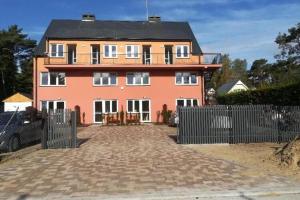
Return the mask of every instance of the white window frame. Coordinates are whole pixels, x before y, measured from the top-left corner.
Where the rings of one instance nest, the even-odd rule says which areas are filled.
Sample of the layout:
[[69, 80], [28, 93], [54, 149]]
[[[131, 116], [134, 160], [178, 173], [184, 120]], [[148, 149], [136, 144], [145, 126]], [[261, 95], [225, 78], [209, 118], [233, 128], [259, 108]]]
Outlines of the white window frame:
[[[117, 86], [118, 84], [118, 74], [115, 72], [94, 72], [93, 75], [93, 86]], [[98, 73], [102, 74], [105, 73], [109, 73], [108, 82], [108, 84], [103, 84], [103, 78], [104, 77], [100, 76], [100, 84], [95, 84], [95, 74], [96, 74]], [[115, 74], [116, 76], [116, 84], [111, 84], [111, 79], [110, 74]]]
[[[39, 76], [40, 80], [40, 86], [46, 87], [44, 86], [51, 87], [62, 87], [67, 85], [66, 80], [66, 73], [64, 72], [40, 72], [40, 78]], [[59, 85], [58, 76], [56, 78], [56, 84], [54, 85], [50, 85], [50, 73], [64, 73], [65, 76], [64, 81], [64, 85]], [[42, 83], [42, 75], [43, 73], [47, 73], [48, 75], [48, 83], [46, 85]]]
[[[180, 85], [178, 86], [183, 85], [198, 85], [198, 76], [199, 76], [198, 72], [190, 71], [178, 71], [176, 72], [175, 73], [175, 85]], [[190, 74], [189, 77], [189, 83], [184, 83], [184, 76], [181, 77], [181, 83], [177, 83], [177, 74], [179, 73], [183, 73], [181, 74], [185, 73], [189, 73]], [[191, 73], [192, 74], [196, 73], [194, 74], [196, 74], [196, 83], [192, 83]]]
[[[131, 86], [143, 86], [150, 85], [150, 74], [149, 72], [127, 72], [126, 75], [126, 85]], [[135, 75], [136, 74], [140, 73], [141, 75], [141, 84], [136, 84], [136, 77], [134, 76], [133, 78], [133, 84], [129, 84], [128, 81], [128, 74], [132, 74], [133, 73]], [[143, 81], [143, 73], [148, 73], [148, 84], [144, 84]]]
[[[100, 100], [94, 100], [93, 103], [93, 119], [94, 123], [102, 124], [105, 121], [100, 122], [96, 122], [96, 114], [100, 114], [104, 115], [107, 114], [115, 114], [119, 112], [119, 103], [117, 99], [102, 99]], [[95, 103], [98, 102], [102, 102], [102, 113], [97, 112], [97, 113], [95, 111]], [[116, 112], [112, 112], [112, 101], [116, 101], [116, 104], [117, 108]], [[105, 102], [108, 101], [110, 102], [110, 112], [106, 112], [105, 109], [106, 111]]]
[[[140, 121], [143, 122], [151, 122], [151, 111], [152, 113], [151, 106], [151, 100], [149, 99], [127, 99], [126, 104], [126, 109], [127, 113], [131, 113], [134, 114], [139, 113], [140, 115]], [[142, 113], [143, 115], [142, 108], [142, 102], [144, 101], [148, 101], [149, 103], [149, 120], [146, 121], [142, 120]], [[139, 110], [138, 112], [134, 111], [133, 112], [129, 112], [128, 107], [129, 100], [130, 101], [138, 101], [139, 103]], [[135, 109], [135, 104], [133, 104], [133, 110], [135, 110], [134, 107]], [[143, 112], [146, 113], [148, 112]]]
[[[91, 53], [90, 64], [96, 65], [94, 64], [93, 63], [93, 58], [94, 60], [93, 55], [94, 57], [93, 52], [94, 54], [93, 49], [93, 45], [96, 45], [94, 46], [98, 45], [98, 44], [91, 44], [90, 47], [90, 53], [91, 51], [90, 55]], [[99, 46], [99, 52], [96, 52], [97, 54], [96, 53], [97, 57], [96, 59], [97, 63], [95, 64], [100, 64], [101, 56], [100, 58], [100, 51], [101, 47], [99, 43]]]
[[[63, 58], [65, 57], [65, 53], [64, 51], [65, 47], [64, 49], [64, 44], [58, 43], [52, 43], [49, 45], [49, 49], [50, 55], [48, 56], [55, 58]], [[59, 56], [59, 52], [58, 49], [59, 51], [59, 46], [62, 46], [63, 48], [63, 53], [62, 51], [63, 55], [61, 56]], [[52, 55], [53, 51], [52, 53], [52, 46], [55, 45], [56, 45], [56, 50], [55, 54], [56, 52], [55, 56]]]
[[59, 102], [63, 102], [64, 104], [64, 109], [68, 108], [67, 107], [66, 102], [65, 100], [40, 100], [40, 110], [42, 110], [42, 102], [47, 102], [47, 106], [46, 107], [47, 111], [49, 111], [49, 102], [53, 102], [54, 108], [55, 111], [57, 108], [57, 103]]
[[[181, 58], [185, 59], [190, 57], [190, 52], [189, 45], [176, 45], [176, 58], [180, 59]], [[184, 47], [187, 47], [187, 56], [184, 56]], [[180, 47], [180, 56], [178, 56], [178, 47]]]
[[[126, 58], [131, 59], [135, 59], [140, 58], [140, 52], [139, 54], [140, 50], [140, 46], [139, 45], [125, 45], [126, 54]], [[128, 52], [129, 54], [127, 47], [128, 47], [130, 46], [131, 48], [130, 56], [128, 56]], [[131, 50], [134, 50], [134, 47], [137, 47], [137, 56], [135, 56], [135, 52]]]
[[197, 102], [197, 106], [199, 106], [199, 100], [196, 98], [178, 98], [180, 99], [176, 99], [175, 102], [176, 108], [178, 106], [177, 103], [178, 100], [183, 100], [184, 102], [184, 107], [188, 106], [187, 105], [187, 100], [191, 100], [191, 107], [194, 107], [195, 106], [193, 102], [195, 99]]
[[[118, 46], [117, 45], [109, 44], [105, 44], [107, 45], [103, 45], [103, 58], [114, 58], [118, 58]], [[116, 48], [116, 56], [114, 57], [112, 55], [112, 46], [115, 46]], [[109, 56], [106, 56], [105, 53], [105, 47], [108, 46], [109, 48]]]

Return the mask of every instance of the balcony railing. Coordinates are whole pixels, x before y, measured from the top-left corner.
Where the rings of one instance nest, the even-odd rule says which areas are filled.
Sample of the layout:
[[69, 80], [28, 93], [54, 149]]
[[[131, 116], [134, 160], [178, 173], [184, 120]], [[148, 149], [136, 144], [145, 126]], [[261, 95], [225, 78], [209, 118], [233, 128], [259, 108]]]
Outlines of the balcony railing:
[[169, 54], [159, 53], [153, 53], [149, 54], [145, 53], [139, 54], [133, 54], [130, 56], [126, 54], [114, 54], [107, 58], [103, 53], [94, 52], [96, 53], [77, 53], [77, 54], [65, 52], [66, 53], [60, 53], [58, 57], [53, 57], [49, 55], [46, 55], [44, 64], [49, 65], [87, 65], [87, 64], [91, 65], [110, 64], [137, 64], [152, 65], [160, 64], [158, 65], [164, 64], [169, 65], [176, 64], [180, 65], [181, 64], [193, 65], [206, 64], [206, 65], [213, 64], [220, 64], [221, 58], [221, 54], [217, 53], [201, 54], [203, 55], [198, 56], [190, 54], [186, 55]]

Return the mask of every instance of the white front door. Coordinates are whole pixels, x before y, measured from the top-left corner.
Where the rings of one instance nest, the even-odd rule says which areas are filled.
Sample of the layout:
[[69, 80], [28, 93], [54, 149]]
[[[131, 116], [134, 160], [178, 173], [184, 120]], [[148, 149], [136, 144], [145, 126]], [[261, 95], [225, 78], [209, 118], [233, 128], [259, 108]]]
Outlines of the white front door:
[[127, 103], [127, 112], [130, 113], [139, 113], [140, 115], [140, 121], [143, 122], [151, 122], [151, 109], [150, 100], [128, 100]]

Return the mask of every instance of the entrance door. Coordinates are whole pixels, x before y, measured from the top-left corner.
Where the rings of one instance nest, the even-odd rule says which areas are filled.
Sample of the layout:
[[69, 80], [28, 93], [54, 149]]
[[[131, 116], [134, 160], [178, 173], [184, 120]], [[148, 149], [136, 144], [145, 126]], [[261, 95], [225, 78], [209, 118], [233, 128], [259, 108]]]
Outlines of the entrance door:
[[151, 115], [150, 100], [128, 100], [127, 103], [127, 112], [132, 113], [139, 113], [140, 117], [140, 121], [143, 122], [151, 122]]
[[104, 118], [103, 115], [103, 102], [101, 101], [95, 101], [94, 106], [94, 122], [97, 123], [103, 123]]
[[76, 45], [72, 44], [69, 44], [68, 47], [68, 64], [72, 64], [76, 63]]
[[100, 45], [91, 45], [91, 64], [100, 64]]
[[140, 118], [142, 122], [150, 122], [150, 101], [148, 100], [141, 100], [141, 118]]
[[144, 45], [143, 48], [143, 64], [151, 64], [151, 46], [147, 45]]
[[169, 45], [166, 45], [165, 48], [165, 64], [173, 64], [173, 46]]

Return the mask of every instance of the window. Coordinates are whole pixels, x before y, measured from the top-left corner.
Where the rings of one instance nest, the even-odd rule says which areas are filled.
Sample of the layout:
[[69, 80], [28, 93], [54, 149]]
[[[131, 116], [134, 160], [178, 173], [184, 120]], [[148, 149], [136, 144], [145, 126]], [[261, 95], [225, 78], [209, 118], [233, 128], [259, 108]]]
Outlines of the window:
[[40, 82], [42, 86], [64, 86], [65, 84], [65, 73], [61, 72], [41, 72], [41, 76], [40, 77], [41, 81]]
[[98, 100], [94, 102], [94, 122], [97, 123], [103, 123], [105, 116], [104, 118], [104, 114], [111, 113], [117, 113], [118, 111], [118, 105], [117, 100]]
[[187, 45], [179, 45], [177, 46], [176, 47], [176, 58], [188, 58], [189, 56], [189, 46]]
[[116, 73], [110, 73], [106, 72], [100, 73], [96, 72], [95, 74], [94, 72], [94, 77], [93, 79], [94, 85], [100, 86], [111, 85], [117, 85], [117, 77]]
[[100, 45], [91, 45], [91, 64], [100, 64]]
[[63, 57], [64, 55], [64, 51], [63, 44], [50, 44], [50, 56], [53, 57]]
[[150, 84], [150, 80], [149, 73], [147, 72], [134, 72], [130, 73], [127, 73], [127, 85], [148, 85]]
[[115, 45], [104, 45], [104, 57], [107, 58], [117, 58], [117, 46]]
[[41, 110], [46, 109], [47, 111], [52, 110], [61, 109], [65, 109], [65, 102], [63, 101], [41, 101]]
[[196, 99], [177, 99], [176, 102], [176, 106], [185, 106], [189, 107], [194, 106], [198, 106], [198, 100]]
[[137, 45], [126, 45], [126, 58], [138, 58], [139, 56], [139, 46]]
[[139, 106], [140, 102], [139, 100], [128, 100], [127, 105], [127, 112], [132, 113], [136, 113], [140, 112]]
[[176, 72], [175, 77], [176, 75], [176, 85], [196, 85], [198, 81], [197, 80], [197, 72]]

